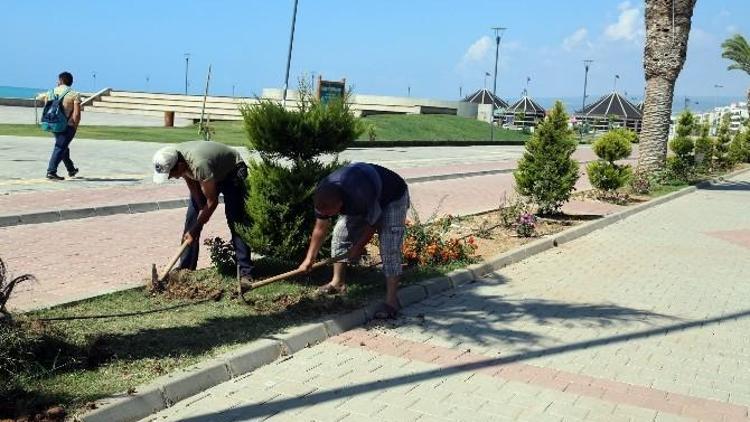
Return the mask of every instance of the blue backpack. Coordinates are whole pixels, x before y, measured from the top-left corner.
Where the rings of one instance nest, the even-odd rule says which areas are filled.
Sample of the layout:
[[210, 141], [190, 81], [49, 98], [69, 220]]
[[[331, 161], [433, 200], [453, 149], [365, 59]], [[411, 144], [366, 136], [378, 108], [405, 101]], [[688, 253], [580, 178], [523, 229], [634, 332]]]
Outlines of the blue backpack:
[[56, 133], [64, 132], [68, 126], [68, 119], [63, 106], [63, 98], [71, 91], [68, 89], [59, 96], [55, 94], [53, 90], [50, 90], [47, 96], [47, 100], [42, 113], [41, 122], [41, 128], [45, 131]]

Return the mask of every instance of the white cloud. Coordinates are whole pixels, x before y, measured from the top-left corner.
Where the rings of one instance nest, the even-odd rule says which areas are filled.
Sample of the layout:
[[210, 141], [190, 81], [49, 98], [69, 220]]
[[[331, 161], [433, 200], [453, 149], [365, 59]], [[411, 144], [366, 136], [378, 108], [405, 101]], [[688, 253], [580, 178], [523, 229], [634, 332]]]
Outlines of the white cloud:
[[487, 58], [490, 51], [493, 45], [492, 39], [488, 36], [483, 36], [473, 43], [464, 54], [463, 61], [464, 63], [471, 62], [476, 62], [481, 61]]
[[735, 25], [728, 25], [726, 28], [727, 33], [732, 34], [738, 33], [739, 32], [739, 28]]
[[587, 29], [582, 27], [578, 29], [570, 35], [563, 40], [562, 46], [564, 50], [569, 51], [573, 49], [586, 39], [588, 33]]
[[618, 6], [620, 13], [617, 22], [607, 26], [604, 33], [605, 37], [610, 40], [623, 40], [632, 41], [637, 39], [642, 32], [642, 26], [641, 13], [639, 8], [631, 5], [627, 0]]

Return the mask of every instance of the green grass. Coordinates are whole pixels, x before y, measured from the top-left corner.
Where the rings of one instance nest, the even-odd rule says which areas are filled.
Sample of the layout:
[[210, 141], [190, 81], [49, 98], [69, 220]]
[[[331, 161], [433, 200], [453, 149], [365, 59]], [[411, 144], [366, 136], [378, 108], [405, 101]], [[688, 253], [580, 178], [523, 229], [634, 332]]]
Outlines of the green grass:
[[[374, 115], [365, 118], [364, 121], [375, 125], [376, 140], [404, 141], [417, 140], [448, 140], [471, 141], [490, 141], [490, 128], [488, 124], [475, 119], [446, 115]], [[524, 140], [529, 136], [521, 132], [496, 128], [494, 138], [501, 141]]]
[[[376, 115], [364, 118], [364, 121], [375, 125], [375, 130], [378, 141], [384, 140], [401, 142], [410, 141], [455, 141], [464, 142], [489, 140], [489, 125], [474, 119], [443, 115]], [[170, 143], [201, 139], [196, 126], [167, 128], [161, 127], [88, 126], [83, 123], [77, 133], [77, 137], [83, 139], [97, 139]], [[241, 121], [211, 123], [215, 130], [213, 140], [234, 146], [244, 145], [248, 141]], [[27, 136], [51, 136], [34, 125], [30, 124], [0, 124], [0, 135]], [[520, 132], [503, 129], [495, 129], [495, 141], [524, 141], [529, 136]], [[361, 141], [366, 141], [367, 133], [362, 135]], [[364, 142], [360, 146], [368, 144]]]
[[[21, 408], [32, 411], [59, 404], [71, 411], [99, 398], [118, 393], [148, 382], [165, 373], [188, 366], [284, 328], [326, 315], [358, 308], [370, 300], [381, 298], [384, 294], [382, 275], [374, 269], [352, 269], [349, 278], [348, 291], [345, 296], [317, 296], [314, 289], [330, 278], [330, 269], [317, 272], [309, 278], [277, 283], [258, 289], [245, 295], [253, 304], [248, 306], [229, 293], [235, 290], [234, 281], [217, 275], [213, 270], [197, 271], [187, 285], [225, 289], [225, 294], [220, 300], [191, 305], [189, 300], [168, 298], [162, 295], [151, 295], [144, 289], [129, 290], [98, 297], [78, 303], [27, 314], [21, 317], [41, 338], [40, 351], [27, 367], [27, 373], [21, 377], [20, 390], [13, 393]], [[62, 321], [32, 322], [37, 319], [150, 311], [165, 307], [175, 307], [169, 310], [127, 317]], [[403, 284], [431, 277], [456, 268], [462, 264], [457, 263], [449, 267], [434, 269], [415, 269], [404, 274]], [[260, 278], [289, 268], [279, 264], [259, 261], [256, 268]], [[0, 419], [7, 416], [0, 405]]]
[[[87, 126], [84, 121], [77, 132], [76, 137], [83, 139], [97, 139], [131, 141], [155, 142], [172, 143], [201, 139], [196, 126], [167, 128], [163, 127], [138, 127], [116, 126]], [[245, 145], [246, 137], [241, 122], [214, 122], [213, 126], [216, 132], [214, 136], [215, 140], [234, 146]], [[0, 124], [0, 135], [27, 136], [52, 136], [43, 131], [33, 124]]]

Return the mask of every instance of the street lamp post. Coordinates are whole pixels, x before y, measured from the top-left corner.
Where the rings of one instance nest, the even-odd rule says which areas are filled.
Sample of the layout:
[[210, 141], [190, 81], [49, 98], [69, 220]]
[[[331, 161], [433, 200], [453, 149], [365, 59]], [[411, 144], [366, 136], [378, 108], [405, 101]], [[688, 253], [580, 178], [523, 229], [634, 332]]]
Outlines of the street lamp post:
[[490, 126], [491, 124], [491, 141], [494, 140], [494, 121], [495, 103], [497, 83], [497, 73], [499, 57], [499, 47], [501, 40], [502, 36], [507, 28], [501, 27], [495, 27], [491, 28], [495, 33], [496, 51], [494, 69], [493, 96], [491, 103]]
[[190, 53], [186, 53], [184, 54], [185, 60], [185, 95], [188, 95], [188, 88], [189, 84], [188, 80], [189, 68], [189, 60], [191, 55]]
[[716, 89], [715, 93], [714, 104], [714, 108], [718, 108], [718, 90], [724, 87], [723, 85], [718, 84], [714, 84], [714, 88]]
[[288, 50], [288, 54], [286, 66], [284, 86], [282, 96], [282, 106], [285, 107], [288, 88], [289, 76], [293, 45], [296, 24], [296, 20], [298, 5], [298, 0], [294, 0], [293, 16], [291, 28], [290, 38]]
[[[587, 95], [587, 82], [588, 74], [591, 63], [594, 61], [590, 59], [586, 59], [582, 62], [584, 62], [585, 73], [584, 80], [583, 92], [581, 112], [583, 112], [585, 108]], [[580, 125], [580, 136], [582, 140], [583, 134], [584, 126], [585, 119]]]

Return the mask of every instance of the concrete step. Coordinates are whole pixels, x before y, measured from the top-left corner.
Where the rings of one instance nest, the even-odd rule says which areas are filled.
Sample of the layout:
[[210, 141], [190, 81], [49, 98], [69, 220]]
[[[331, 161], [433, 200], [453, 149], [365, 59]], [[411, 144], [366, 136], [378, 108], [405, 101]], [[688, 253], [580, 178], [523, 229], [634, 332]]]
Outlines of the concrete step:
[[[163, 116], [165, 110], [144, 109], [143, 107], [128, 108], [118, 107], [119, 106], [112, 107], [103, 105], [104, 103], [98, 102], [93, 105], [86, 108], [87, 111], [101, 112], [105, 113], [137, 115], [156, 116]], [[215, 114], [211, 113], [209, 118], [213, 121], [237, 121], [242, 120], [242, 116], [238, 114], [237, 115]], [[180, 119], [186, 119], [199, 120], [201, 116], [200, 111], [194, 112], [183, 112], [175, 112], [175, 118]]]
[[[203, 101], [183, 101], [164, 99], [158, 99], [134, 97], [103, 96], [96, 101], [100, 101], [109, 103], [126, 104], [149, 105], [175, 106], [180, 107], [191, 107], [199, 109], [203, 108]], [[237, 110], [240, 105], [245, 104], [254, 104], [257, 102], [250, 100], [247, 102], [206, 102], [206, 109]]]
[[[137, 110], [159, 111], [163, 112], [168, 111], [172, 111], [178, 113], [192, 113], [200, 116], [201, 112], [201, 107], [196, 107], [177, 105], [142, 104], [122, 103], [99, 101], [95, 101], [93, 106], [99, 106], [111, 108]], [[236, 108], [220, 109], [207, 107], [206, 114], [210, 114], [212, 116], [224, 116], [228, 115], [241, 117], [240, 110]]]

